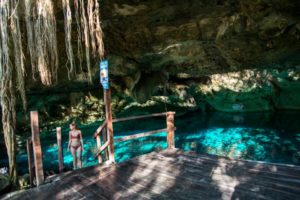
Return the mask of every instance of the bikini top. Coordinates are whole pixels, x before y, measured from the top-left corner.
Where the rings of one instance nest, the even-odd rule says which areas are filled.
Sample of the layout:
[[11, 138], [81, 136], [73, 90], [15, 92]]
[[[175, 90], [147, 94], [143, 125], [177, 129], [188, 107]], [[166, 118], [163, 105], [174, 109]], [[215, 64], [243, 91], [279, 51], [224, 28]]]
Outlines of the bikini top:
[[79, 134], [75, 136], [72, 135], [72, 132], [71, 134], [71, 139], [80, 139], [80, 134]]

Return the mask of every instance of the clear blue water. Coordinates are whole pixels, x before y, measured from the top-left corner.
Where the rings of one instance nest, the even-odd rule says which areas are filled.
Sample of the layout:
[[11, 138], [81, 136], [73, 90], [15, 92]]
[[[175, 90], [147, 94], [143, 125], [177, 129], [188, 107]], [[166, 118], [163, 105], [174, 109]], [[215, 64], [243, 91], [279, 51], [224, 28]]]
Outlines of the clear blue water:
[[[195, 151], [199, 153], [205, 153], [235, 158], [300, 165], [300, 112], [260, 113], [234, 114], [214, 112], [203, 114], [193, 113], [183, 116], [177, 116], [175, 119], [177, 130], [175, 134], [175, 146], [186, 151]], [[118, 163], [139, 155], [166, 148], [166, 133], [159, 133], [148, 137], [115, 143], [115, 156]], [[153, 119], [119, 123], [114, 125], [115, 138], [140, 132], [158, 129], [165, 128], [165, 118]], [[57, 154], [56, 135], [55, 131], [48, 131], [41, 134], [44, 168], [49, 171], [57, 171], [58, 166], [57, 159]], [[80, 126], [83, 133], [85, 150], [83, 157], [84, 166], [89, 166], [97, 164], [97, 160], [93, 159], [96, 151], [96, 142], [92, 136], [97, 126]], [[64, 161], [67, 168], [71, 169], [72, 163], [72, 157], [70, 153], [66, 151], [68, 135], [68, 131], [65, 127], [63, 134]], [[25, 149], [20, 149], [17, 160], [19, 164], [21, 173], [26, 173], [27, 169], [27, 155]], [[3, 158], [0, 167], [6, 164]], [[98, 125], [102, 124], [99, 121]]]

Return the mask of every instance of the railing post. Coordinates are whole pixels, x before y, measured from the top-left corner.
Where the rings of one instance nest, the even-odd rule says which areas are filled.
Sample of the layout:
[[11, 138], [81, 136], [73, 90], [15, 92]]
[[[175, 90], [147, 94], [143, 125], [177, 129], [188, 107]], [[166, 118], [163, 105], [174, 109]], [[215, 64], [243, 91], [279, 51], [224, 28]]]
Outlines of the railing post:
[[110, 89], [106, 90], [105, 88], [104, 90], [104, 100], [106, 111], [107, 129], [107, 134], [108, 138], [107, 138], [110, 144], [109, 145], [109, 158], [110, 162], [114, 163], [115, 162], [114, 151], [114, 143], [113, 134], [114, 136], [113, 129], [112, 111], [111, 104], [111, 93]]
[[62, 173], [64, 169], [63, 151], [62, 144], [62, 136], [61, 127], [57, 127], [56, 129], [57, 137], [58, 153], [58, 157], [59, 169], [59, 173]]
[[43, 163], [42, 160], [42, 153], [39, 132], [39, 127], [38, 112], [36, 111], [32, 111], [30, 112], [31, 126], [32, 135], [33, 149], [34, 157], [35, 169], [37, 186], [41, 185], [44, 181]]
[[[100, 139], [101, 134], [101, 133], [97, 135], [96, 139], [97, 143], [97, 147], [98, 151], [100, 150], [101, 146], [101, 137]], [[98, 156], [98, 162], [100, 165], [103, 161], [102, 160], [102, 156], [100, 153]]]
[[167, 139], [168, 147], [169, 149], [174, 148], [175, 148], [174, 133], [175, 129], [174, 122], [174, 117], [175, 113], [173, 112], [167, 112], [166, 115], [167, 131]]
[[[103, 143], [105, 143], [108, 139], [107, 127], [105, 128], [103, 129], [105, 130], [103, 130], [105, 134], [103, 134]], [[108, 149], [107, 147], [104, 151], [105, 155], [105, 160], [108, 161], [109, 159], [109, 154]]]
[[32, 188], [33, 184], [34, 174], [33, 167], [32, 150], [32, 142], [31, 138], [28, 138], [26, 142], [27, 142], [27, 147], [28, 163], [28, 168], [30, 179], [30, 185]]

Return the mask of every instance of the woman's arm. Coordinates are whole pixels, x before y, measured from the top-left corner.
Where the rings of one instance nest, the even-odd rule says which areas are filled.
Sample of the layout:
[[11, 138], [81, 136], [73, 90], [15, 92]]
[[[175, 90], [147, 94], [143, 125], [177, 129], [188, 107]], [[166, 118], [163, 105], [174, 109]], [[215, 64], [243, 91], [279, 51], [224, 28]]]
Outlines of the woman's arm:
[[70, 149], [71, 139], [71, 132], [69, 132], [69, 139], [67, 151], [71, 150]]
[[79, 135], [80, 133], [80, 139], [82, 150], [83, 152], [84, 150], [84, 148], [82, 134], [80, 130]]

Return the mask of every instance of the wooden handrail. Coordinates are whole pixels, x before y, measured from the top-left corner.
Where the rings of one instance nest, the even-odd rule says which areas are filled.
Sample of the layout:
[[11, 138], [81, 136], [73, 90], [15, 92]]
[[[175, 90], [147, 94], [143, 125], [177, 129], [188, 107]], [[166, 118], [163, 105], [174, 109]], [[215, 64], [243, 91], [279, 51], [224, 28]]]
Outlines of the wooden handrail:
[[129, 121], [130, 120], [141, 119], [155, 117], [165, 116], [169, 113], [171, 113], [175, 114], [175, 112], [166, 112], [162, 113], [158, 113], [146, 115], [136, 116], [122, 118], [114, 119], [113, 120], [114, 123], [117, 122]]
[[107, 124], [107, 120], [105, 120], [102, 125], [98, 128], [94, 134], [94, 138], [95, 138], [100, 134]]
[[129, 140], [134, 139], [135, 139], [148, 136], [162, 132], [166, 132], [167, 131], [166, 127], [165, 129], [163, 129], [152, 131], [141, 133], [133, 135], [125, 136], [121, 138], [115, 139], [115, 142], [120, 142]]
[[[128, 117], [116, 119], [111, 119], [111, 118], [104, 121], [102, 125], [98, 128], [94, 135], [94, 138], [97, 139], [97, 144], [98, 150], [95, 156], [96, 159], [98, 156], [99, 163], [102, 163], [101, 153], [106, 149], [110, 150], [111, 146], [113, 146], [114, 142], [119, 142], [145, 137], [159, 133], [163, 132], [167, 132], [167, 138], [168, 148], [173, 148], [175, 147], [174, 140], [174, 132], [176, 129], [174, 126], [174, 118], [175, 112], [166, 112], [162, 113], [159, 113], [147, 115], [137, 116]], [[122, 122], [132, 120], [149, 118], [154, 117], [162, 117], [160, 116], [165, 116], [167, 121], [167, 128], [136, 134], [122, 137], [115, 140], [114, 141], [113, 137], [108, 137], [108, 140], [101, 147], [100, 134], [105, 127], [109, 126], [109, 122], [112, 126], [112, 122]], [[114, 153], [113, 153], [109, 155], [109, 157], [114, 157]], [[113, 128], [112, 127], [108, 127], [109, 130]], [[113, 162], [115, 158], [112, 158]]]
[[109, 146], [110, 142], [109, 140], [105, 142], [104, 145], [102, 145], [100, 149], [99, 149], [94, 157], [95, 158], [96, 158]]

